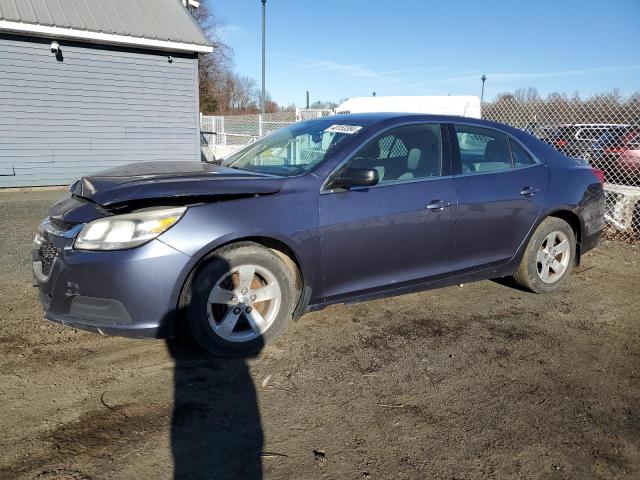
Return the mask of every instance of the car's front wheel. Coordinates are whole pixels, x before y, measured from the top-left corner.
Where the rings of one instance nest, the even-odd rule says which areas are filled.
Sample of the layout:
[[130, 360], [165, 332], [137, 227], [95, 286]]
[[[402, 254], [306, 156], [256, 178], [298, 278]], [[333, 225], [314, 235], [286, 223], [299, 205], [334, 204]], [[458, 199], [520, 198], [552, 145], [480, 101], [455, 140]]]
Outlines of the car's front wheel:
[[284, 329], [291, 318], [296, 302], [295, 278], [289, 267], [276, 253], [261, 245], [253, 243], [242, 243], [222, 248], [198, 268], [191, 283], [187, 308], [187, 315], [190, 333], [196, 342], [210, 354], [225, 356], [243, 356], [255, 354], [270, 340], [274, 338]]
[[550, 293], [556, 291], [567, 281], [575, 262], [576, 246], [575, 235], [570, 225], [562, 219], [548, 216], [538, 227], [532, 236], [525, 251], [518, 270], [514, 277], [515, 281], [521, 286], [536, 293]]

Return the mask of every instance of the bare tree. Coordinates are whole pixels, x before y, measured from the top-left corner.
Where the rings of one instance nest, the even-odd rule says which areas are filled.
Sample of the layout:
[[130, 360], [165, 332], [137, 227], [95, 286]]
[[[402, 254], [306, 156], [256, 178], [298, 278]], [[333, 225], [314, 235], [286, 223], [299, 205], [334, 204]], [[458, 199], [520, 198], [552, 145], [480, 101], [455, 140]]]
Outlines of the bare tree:
[[543, 135], [546, 128], [563, 124], [580, 123], [616, 123], [629, 124], [640, 123], [640, 92], [635, 92], [626, 97], [617, 89], [596, 94], [583, 98], [576, 92], [569, 96], [564, 93], [554, 92], [550, 93], [544, 98], [540, 97], [535, 89], [516, 89], [513, 94], [509, 93], [500, 93], [494, 101], [483, 106], [483, 117], [533, 131], [537, 128], [537, 134]]
[[214, 49], [212, 53], [200, 55], [199, 60], [200, 110], [206, 113], [211, 113], [218, 110], [220, 101], [218, 93], [218, 88], [220, 81], [231, 68], [232, 62], [233, 50], [220, 39], [219, 32], [224, 23], [214, 15], [211, 7], [209, 1], [203, 1], [197, 9], [189, 8], [191, 14], [214, 45]]
[[267, 92], [266, 91], [265, 106], [265, 112], [268, 113], [275, 113], [279, 111], [280, 111], [280, 107], [277, 103], [277, 102], [273, 101], [269, 93]]
[[333, 109], [337, 107], [338, 105], [337, 103], [330, 101], [316, 101], [310, 105], [310, 108], [315, 109]]
[[251, 78], [233, 73], [230, 73], [227, 77], [226, 87], [228, 91], [229, 96], [228, 100], [231, 113], [256, 113], [253, 111], [257, 110], [258, 96], [259, 96], [256, 81]]
[[514, 100], [521, 102], [525, 101], [526, 102], [534, 102], [540, 100], [540, 96], [536, 88], [532, 87], [526, 88], [518, 88], [513, 94]]
[[[201, 55], [199, 59], [200, 108], [203, 113], [210, 114], [221, 114], [258, 113], [259, 95], [255, 79], [237, 74], [233, 70], [233, 49], [220, 39], [220, 32], [224, 24], [215, 14], [209, 0], [201, 1], [199, 8], [190, 10], [191, 14], [214, 45], [214, 51], [209, 54]], [[279, 110], [279, 106], [269, 98], [267, 104], [267, 111], [272, 112]]]

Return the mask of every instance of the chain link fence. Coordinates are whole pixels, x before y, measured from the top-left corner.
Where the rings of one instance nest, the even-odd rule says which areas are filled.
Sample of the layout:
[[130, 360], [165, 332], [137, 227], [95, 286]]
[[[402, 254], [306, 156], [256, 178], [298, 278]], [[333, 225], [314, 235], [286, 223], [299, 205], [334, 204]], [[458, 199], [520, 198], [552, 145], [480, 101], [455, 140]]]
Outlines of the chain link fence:
[[[594, 167], [603, 170], [605, 177], [606, 211], [605, 216], [608, 234], [617, 238], [640, 240], [640, 91], [627, 97], [614, 93], [582, 99], [578, 96], [568, 97], [554, 94], [543, 100], [536, 95], [529, 98], [525, 95], [502, 95], [494, 102], [483, 104], [482, 111], [483, 118], [511, 125], [524, 130], [548, 143], [566, 155], [585, 159]], [[261, 115], [216, 116], [202, 116], [203, 157], [222, 158], [260, 137], [292, 123], [333, 114], [332, 110], [297, 110]]]
[[333, 110], [325, 109], [297, 109], [293, 111], [283, 111], [267, 114], [256, 114], [225, 116], [207, 116], [201, 115], [202, 156], [210, 161], [228, 156], [244, 146], [263, 136], [295, 122], [317, 118], [333, 114]]
[[511, 95], [502, 95], [497, 101], [483, 105], [482, 116], [487, 119], [511, 125], [524, 130], [541, 139], [568, 156], [586, 159], [593, 167], [603, 170], [605, 178], [606, 209], [605, 218], [609, 234], [618, 238], [640, 239], [640, 91], [627, 97], [616, 94], [596, 95], [586, 99], [556, 95], [544, 99], [536, 98], [517, 98]]

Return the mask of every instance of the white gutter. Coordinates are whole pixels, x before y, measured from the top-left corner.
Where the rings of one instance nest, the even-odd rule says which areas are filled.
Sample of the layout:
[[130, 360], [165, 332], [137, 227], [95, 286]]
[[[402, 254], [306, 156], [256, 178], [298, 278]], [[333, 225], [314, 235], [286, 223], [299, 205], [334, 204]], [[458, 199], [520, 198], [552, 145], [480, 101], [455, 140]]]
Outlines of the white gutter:
[[112, 34], [75, 29], [51, 26], [47, 26], [0, 20], [0, 31], [6, 31], [14, 33], [20, 33], [28, 35], [37, 35], [80, 40], [96, 43], [103, 43], [134, 47], [140, 47], [172, 51], [181, 51], [201, 53], [210, 53], [214, 50], [212, 46], [161, 40], [150, 39], [116, 34]]

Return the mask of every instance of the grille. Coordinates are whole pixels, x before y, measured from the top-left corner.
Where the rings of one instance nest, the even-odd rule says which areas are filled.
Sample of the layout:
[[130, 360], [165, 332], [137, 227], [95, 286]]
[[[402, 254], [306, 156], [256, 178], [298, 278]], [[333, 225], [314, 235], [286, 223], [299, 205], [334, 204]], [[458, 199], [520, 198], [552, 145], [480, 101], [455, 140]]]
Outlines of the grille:
[[49, 220], [50, 225], [56, 230], [59, 231], [66, 231], [70, 230], [75, 227], [79, 223], [69, 222], [65, 221], [58, 218], [52, 217], [50, 217]]
[[54, 260], [58, 254], [58, 251], [54, 245], [45, 241], [40, 247], [39, 251], [42, 264], [42, 270], [44, 275], [49, 275]]

